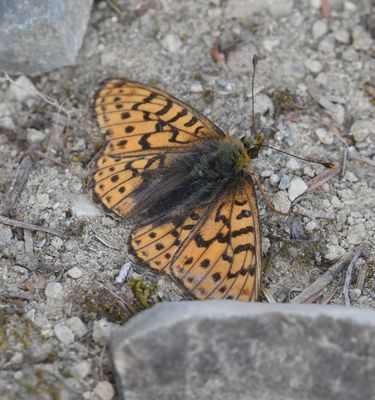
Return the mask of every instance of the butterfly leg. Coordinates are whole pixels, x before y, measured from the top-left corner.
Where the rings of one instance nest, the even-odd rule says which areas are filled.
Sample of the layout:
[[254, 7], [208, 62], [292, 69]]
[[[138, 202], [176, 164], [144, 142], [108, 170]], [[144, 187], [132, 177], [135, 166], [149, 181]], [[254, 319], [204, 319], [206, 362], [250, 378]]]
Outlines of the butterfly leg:
[[271, 201], [266, 194], [262, 184], [258, 176], [252, 172], [250, 174], [258, 188], [267, 205], [272, 211], [276, 213], [284, 216], [288, 216], [289, 214], [290, 213], [285, 213], [275, 208], [275, 207]]

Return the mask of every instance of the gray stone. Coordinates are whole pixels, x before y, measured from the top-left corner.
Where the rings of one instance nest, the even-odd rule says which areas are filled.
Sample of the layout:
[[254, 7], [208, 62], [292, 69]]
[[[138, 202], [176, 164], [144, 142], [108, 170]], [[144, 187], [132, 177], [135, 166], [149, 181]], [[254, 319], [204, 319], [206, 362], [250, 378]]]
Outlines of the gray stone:
[[285, 190], [289, 187], [290, 181], [290, 177], [287, 175], [283, 175], [280, 180], [279, 185], [279, 189], [284, 190]]
[[138, 400], [159, 398], [165, 400], [191, 400], [196, 399], [235, 400], [295, 400], [306, 399], [310, 400], [375, 399], [375, 311], [330, 306], [245, 303], [230, 301], [195, 302], [163, 303], [137, 315], [122, 328], [115, 331], [111, 341], [110, 352], [115, 374], [119, 398], [129, 400]]
[[58, 340], [62, 343], [66, 345], [71, 344], [74, 340], [74, 335], [72, 331], [65, 325], [62, 323], [60, 323], [54, 326], [54, 333]]
[[171, 53], [175, 53], [179, 51], [182, 45], [182, 42], [179, 36], [173, 33], [169, 33], [161, 39], [161, 44], [167, 51]]
[[93, 328], [92, 339], [93, 337], [94, 342], [102, 346], [108, 345], [107, 344], [111, 333], [113, 329], [114, 324], [104, 319], [102, 319], [98, 321], [94, 321]]
[[313, 24], [312, 31], [312, 32], [314, 39], [318, 39], [320, 38], [327, 33], [328, 27], [326, 22], [322, 20], [318, 20]]
[[92, 0], [83, 0], [79, 1], [71, 0], [2, 0], [0, 4], [0, 68], [10, 73], [23, 73], [29, 75], [36, 75], [50, 71], [61, 66], [74, 64], [85, 33], [90, 15]]
[[275, 208], [279, 211], [284, 213], [288, 213], [290, 209], [291, 203], [286, 192], [284, 191], [280, 191], [276, 193], [276, 194], [272, 196], [272, 202]]

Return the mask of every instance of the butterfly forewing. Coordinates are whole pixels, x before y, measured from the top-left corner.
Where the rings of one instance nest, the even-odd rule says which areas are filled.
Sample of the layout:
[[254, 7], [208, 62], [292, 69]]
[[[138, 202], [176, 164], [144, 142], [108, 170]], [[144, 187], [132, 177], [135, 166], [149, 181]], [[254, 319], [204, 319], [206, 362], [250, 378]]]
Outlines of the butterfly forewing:
[[182, 151], [200, 139], [209, 136], [216, 137], [225, 136], [222, 131], [198, 112], [164, 92], [132, 81], [113, 79], [105, 82], [97, 93], [94, 106], [98, 124], [102, 131], [110, 137], [103, 155], [97, 162], [97, 168], [93, 178], [93, 192], [95, 197], [99, 199], [104, 206], [119, 215], [125, 216], [132, 212], [134, 204], [132, 194], [143, 181], [142, 175], [145, 170], [156, 169], [163, 166], [177, 153]]

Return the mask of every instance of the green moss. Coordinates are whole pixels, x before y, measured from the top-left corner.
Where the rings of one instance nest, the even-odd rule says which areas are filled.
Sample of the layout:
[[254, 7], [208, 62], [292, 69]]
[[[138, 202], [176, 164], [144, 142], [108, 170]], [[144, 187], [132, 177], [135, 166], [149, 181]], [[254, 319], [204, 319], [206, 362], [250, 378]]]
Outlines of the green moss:
[[148, 308], [152, 306], [154, 304], [150, 297], [155, 291], [156, 289], [156, 285], [150, 285], [146, 283], [143, 282], [141, 277], [138, 277], [133, 280], [129, 282], [128, 280], [128, 282], [133, 291], [135, 297], [141, 305], [144, 308]]

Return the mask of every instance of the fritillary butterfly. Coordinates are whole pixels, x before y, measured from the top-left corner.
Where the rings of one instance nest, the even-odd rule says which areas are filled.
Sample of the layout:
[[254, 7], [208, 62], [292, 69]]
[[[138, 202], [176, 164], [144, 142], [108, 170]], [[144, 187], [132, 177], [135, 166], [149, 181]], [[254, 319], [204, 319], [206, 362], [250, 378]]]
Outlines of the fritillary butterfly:
[[137, 227], [130, 236], [130, 249], [141, 263], [174, 277], [198, 299], [235, 299], [245, 301], [258, 300], [260, 293], [262, 264], [261, 255], [261, 232], [255, 190], [250, 168], [260, 146], [260, 138], [254, 140], [230, 137], [197, 111], [163, 91], [132, 81], [120, 79], [112, 79], [104, 82], [96, 94], [94, 106], [98, 125], [109, 140], [101, 157], [97, 160], [92, 182], [92, 193], [109, 210], [119, 215], [134, 218]]

